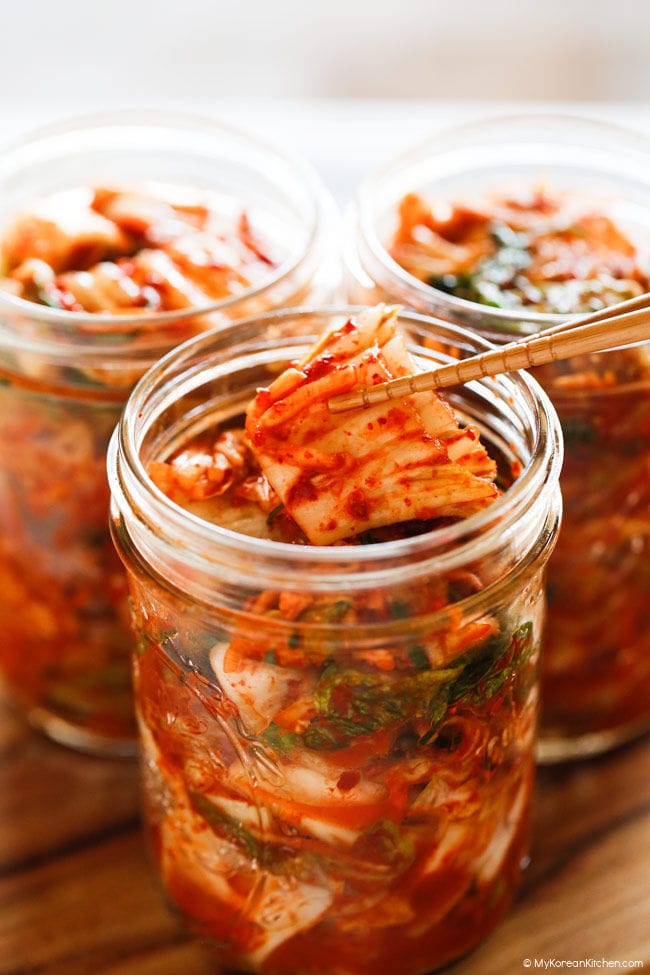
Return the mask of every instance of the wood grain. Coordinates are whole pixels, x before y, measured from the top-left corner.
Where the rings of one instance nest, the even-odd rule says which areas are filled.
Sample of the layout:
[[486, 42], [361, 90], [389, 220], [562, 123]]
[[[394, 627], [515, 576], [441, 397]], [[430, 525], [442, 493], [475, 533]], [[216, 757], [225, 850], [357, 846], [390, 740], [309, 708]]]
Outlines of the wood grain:
[[[143, 848], [138, 817], [137, 769], [133, 763], [95, 759], [75, 754], [44, 740], [0, 704], [0, 975], [215, 975], [217, 968], [203, 949], [189, 940], [165, 905]], [[542, 770], [538, 780], [532, 860], [519, 901], [503, 924], [481, 948], [448, 970], [455, 975], [507, 975], [524, 972], [523, 958], [642, 960], [650, 968], [650, 737], [603, 758], [569, 767]]]

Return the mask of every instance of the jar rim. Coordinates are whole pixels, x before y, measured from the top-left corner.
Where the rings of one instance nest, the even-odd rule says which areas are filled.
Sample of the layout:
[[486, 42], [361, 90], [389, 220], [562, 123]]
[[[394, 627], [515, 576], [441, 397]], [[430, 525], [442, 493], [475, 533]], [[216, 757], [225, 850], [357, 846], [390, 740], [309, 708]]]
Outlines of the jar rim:
[[156, 109], [125, 109], [96, 113], [85, 113], [38, 128], [4, 145], [0, 154], [4, 161], [12, 153], [16, 153], [51, 137], [100, 128], [140, 127], [147, 124], [159, 127], [182, 127], [234, 138], [251, 148], [268, 154], [292, 171], [307, 191], [311, 211], [306, 221], [307, 235], [301, 253], [283, 262], [268, 279], [243, 291], [204, 305], [178, 310], [132, 314], [112, 314], [70, 311], [38, 304], [0, 289], [0, 311], [4, 310], [45, 323], [69, 328], [73, 341], [75, 329], [82, 328], [89, 335], [100, 334], [108, 327], [117, 334], [137, 326], [145, 329], [221, 312], [240, 302], [256, 298], [292, 275], [303, 262], [318, 240], [323, 213], [331, 207], [328, 191], [314, 168], [302, 157], [288, 153], [270, 140], [263, 139], [235, 125], [198, 114]]
[[497, 115], [476, 119], [441, 129], [385, 162], [361, 182], [356, 195], [356, 217], [363, 241], [374, 259], [404, 288], [412, 291], [425, 302], [441, 301], [464, 320], [481, 312], [505, 324], [525, 321], [542, 329], [569, 320], [579, 315], [535, 311], [524, 308], [501, 308], [483, 305], [440, 290], [422, 281], [408, 272], [392, 257], [376, 230], [371, 199], [376, 186], [383, 180], [401, 168], [434, 154], [440, 141], [462, 139], [464, 135], [478, 137], [485, 133], [490, 134], [494, 127], [503, 125], [512, 128], [533, 124], [542, 128], [564, 127], [574, 135], [577, 130], [590, 130], [618, 139], [620, 151], [633, 150], [645, 156], [647, 165], [650, 160], [650, 139], [644, 135], [617, 123], [566, 113], [551, 113], [543, 110], [538, 112]]
[[[315, 570], [318, 588], [329, 589], [337, 585], [364, 588], [390, 578], [407, 564], [410, 579], [431, 572], [433, 562], [439, 571], [458, 565], [460, 553], [467, 561], [467, 546], [472, 546], [472, 557], [479, 557], [482, 551], [512, 527], [514, 511], [520, 516], [535, 501], [544, 487], [552, 489], [558, 484], [562, 450], [559, 422], [552, 404], [537, 382], [525, 373], [479, 381], [477, 385], [501, 399], [519, 392], [534, 426], [534, 444], [530, 458], [511, 487], [491, 505], [454, 524], [410, 538], [362, 546], [304, 546], [256, 538], [226, 529], [189, 513], [166, 496], [149, 477], [140, 456], [140, 444], [166, 402], [162, 396], [156, 412], [147, 417], [147, 399], [168, 380], [170, 388], [179, 389], [183, 363], [189, 364], [193, 358], [203, 364], [194, 371], [195, 378], [209, 368], [202, 355], [216, 340], [236, 357], [238, 340], [252, 330], [260, 338], [269, 325], [312, 316], [341, 317], [360, 313], [362, 305], [311, 309], [301, 308], [270, 312], [194, 338], [175, 348], [150, 368], [135, 387], [109, 447], [108, 466], [109, 480], [116, 508], [121, 515], [130, 508], [139, 526], [156, 535], [159, 543], [163, 543], [160, 526], [165, 525], [165, 539], [179, 557], [197, 556], [201, 567], [217, 574], [223, 572], [226, 558], [236, 567], [242, 556], [250, 574], [250, 564], [258, 565], [265, 579], [286, 580], [288, 572]], [[433, 326], [446, 337], [468, 341], [480, 348], [491, 348], [490, 342], [462, 328], [415, 312], [400, 312], [399, 321], [407, 324]], [[295, 336], [294, 349], [309, 338]], [[277, 359], [282, 357], [282, 348], [271, 350]], [[353, 568], [360, 561], [365, 566]]]

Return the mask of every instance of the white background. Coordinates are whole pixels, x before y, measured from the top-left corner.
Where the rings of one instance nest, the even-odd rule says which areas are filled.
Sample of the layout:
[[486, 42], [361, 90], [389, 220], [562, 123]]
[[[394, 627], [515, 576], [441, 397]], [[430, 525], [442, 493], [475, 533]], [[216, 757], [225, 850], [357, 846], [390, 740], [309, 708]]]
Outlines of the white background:
[[182, 108], [235, 121], [309, 155], [340, 197], [347, 197], [361, 172], [439, 126], [483, 114], [549, 103], [554, 107], [612, 118], [643, 128], [650, 128], [650, 0], [339, 0], [106, 0], [2, 0], [0, 63], [0, 118], [5, 139], [38, 125], [84, 111], [132, 106]]
[[190, 100], [223, 95], [311, 97], [388, 97], [609, 100], [650, 99], [650, 4], [645, 0], [238, 0], [2, 0], [1, 88], [15, 103], [39, 103], [44, 99], [71, 102], [82, 96], [123, 101], [134, 97]]

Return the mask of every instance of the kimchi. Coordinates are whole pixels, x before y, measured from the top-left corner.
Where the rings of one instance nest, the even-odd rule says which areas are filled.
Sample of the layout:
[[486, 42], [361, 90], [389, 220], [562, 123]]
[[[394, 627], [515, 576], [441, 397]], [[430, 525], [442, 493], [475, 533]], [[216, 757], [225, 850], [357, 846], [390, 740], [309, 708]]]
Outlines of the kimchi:
[[18, 297], [59, 310], [117, 315], [201, 308], [265, 283], [284, 259], [279, 247], [253, 226], [245, 209], [234, 212], [220, 200], [195, 194], [102, 186], [65, 191], [34, 204], [31, 210], [18, 216], [5, 232], [0, 245], [0, 288]]
[[[109, 494], [105, 473], [105, 449], [129, 390], [156, 355], [210, 325], [210, 319], [195, 312], [215, 302], [254, 290], [276, 275], [285, 255], [281, 244], [269, 241], [245, 209], [219, 197], [176, 189], [170, 191], [97, 186], [76, 188], [42, 199], [14, 219], [0, 238], [0, 290], [24, 302], [5, 311], [0, 381], [0, 619], [3, 634], [0, 667], [11, 692], [35, 723], [61, 740], [95, 751], [134, 751], [135, 729], [130, 671], [131, 638], [125, 579], [107, 530]], [[49, 332], [38, 316], [44, 307], [64, 314]], [[186, 318], [158, 319], [158, 313], [185, 311]], [[115, 317], [139, 315], [138, 325], [115, 322]], [[63, 343], [70, 335], [78, 336], [78, 345]]]
[[206, 587], [192, 558], [188, 597], [133, 551], [126, 520], [113, 528], [129, 572], [138, 644], [135, 677], [144, 767], [146, 816], [152, 847], [169, 898], [193, 932], [212, 945], [221, 964], [237, 970], [275, 975], [376, 975], [377, 971], [420, 975], [469, 951], [494, 927], [513, 899], [526, 855], [537, 705], [536, 677], [542, 619], [542, 563], [511, 576], [512, 563], [483, 551], [457, 567], [423, 569], [416, 575], [407, 560], [386, 584], [349, 585], [349, 573], [361, 579], [365, 553], [435, 536], [445, 553], [445, 531], [495, 512], [519, 474], [504, 457], [490, 456], [479, 430], [434, 392], [334, 415], [326, 404], [332, 395], [414, 371], [415, 364], [396, 325], [396, 310], [378, 306], [334, 326], [306, 353], [260, 389], [245, 409], [207, 425], [147, 464], [154, 494], [162, 493], [193, 525], [218, 525], [246, 559], [247, 544], [282, 546], [289, 564], [295, 551], [336, 556], [341, 565], [339, 588], [323, 588], [307, 569], [286, 586], [261, 585], [266, 572], [253, 553], [246, 562], [251, 592], [240, 604], [232, 592], [228, 559], [205, 546], [219, 583]]
[[574, 194], [553, 192], [543, 186], [515, 195], [496, 195], [470, 203], [428, 203], [416, 193], [407, 194], [399, 203], [396, 228], [388, 249], [394, 260], [410, 274], [434, 288], [466, 300], [493, 307], [569, 315], [573, 313], [594, 311], [650, 290], [650, 260], [607, 214], [593, 209]]
[[[650, 725], [650, 603], [648, 593], [650, 410], [650, 353], [645, 345], [600, 356], [579, 357], [532, 371], [550, 394], [560, 416], [566, 447], [561, 483], [564, 497], [564, 523], [548, 572], [549, 613], [546, 633], [543, 730], [550, 757], [594, 752], [639, 733]], [[619, 225], [603, 206], [577, 192], [537, 187], [453, 203], [441, 200], [428, 202], [413, 192], [399, 201], [395, 232], [387, 247], [392, 257], [405, 271], [441, 292], [484, 307], [488, 317], [503, 309], [519, 312], [524, 323], [528, 312], [561, 315], [594, 311], [650, 290], [650, 251], [646, 241]]]

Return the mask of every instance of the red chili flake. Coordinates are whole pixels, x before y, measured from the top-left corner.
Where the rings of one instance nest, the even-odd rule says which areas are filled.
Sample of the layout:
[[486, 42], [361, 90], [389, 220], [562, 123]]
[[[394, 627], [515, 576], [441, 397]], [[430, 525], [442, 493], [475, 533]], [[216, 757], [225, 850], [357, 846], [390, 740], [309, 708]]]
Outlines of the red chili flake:
[[359, 488], [352, 492], [347, 501], [346, 508], [354, 519], [362, 521], [366, 521], [369, 516], [369, 508], [368, 503], [364, 494]]
[[335, 360], [333, 355], [324, 353], [310, 363], [303, 367], [302, 372], [308, 380], [313, 381], [332, 372], [335, 365]]
[[392, 407], [388, 413], [388, 419], [396, 425], [402, 426], [406, 425], [409, 419], [409, 414], [404, 410], [397, 407]]
[[287, 507], [291, 508], [293, 504], [309, 501], [314, 501], [318, 498], [318, 493], [309, 477], [300, 477], [292, 486], [288, 494], [287, 503]]
[[338, 789], [342, 791], [348, 791], [356, 786], [359, 782], [361, 778], [361, 773], [357, 770], [347, 770], [341, 774], [337, 782]]

